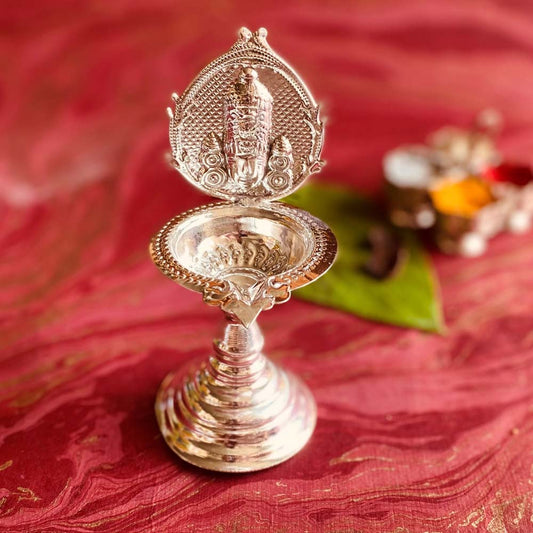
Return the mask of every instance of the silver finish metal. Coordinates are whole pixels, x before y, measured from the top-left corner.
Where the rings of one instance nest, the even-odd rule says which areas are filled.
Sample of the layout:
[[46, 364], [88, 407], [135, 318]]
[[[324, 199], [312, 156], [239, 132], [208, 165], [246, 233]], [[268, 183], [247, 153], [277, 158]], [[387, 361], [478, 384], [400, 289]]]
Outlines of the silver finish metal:
[[335, 238], [330, 229], [322, 222], [308, 213], [285, 204], [274, 202], [248, 206], [224, 202], [200, 207], [177, 216], [167, 223], [153, 240], [151, 246], [152, 259], [164, 274], [186, 287], [202, 293], [205, 302], [219, 307], [245, 326], [251, 325], [261, 311], [288, 300], [292, 291], [311, 282], [326, 271], [334, 261], [337, 247]]
[[214, 354], [196, 370], [169, 375], [160, 388], [156, 402], [156, 413], [163, 436], [173, 451], [189, 463], [212, 470], [230, 472], [250, 472], [273, 466], [291, 457], [304, 446], [312, 434], [316, 420], [316, 406], [309, 389], [295, 376], [280, 369], [262, 354], [263, 338], [256, 323], [248, 328], [231, 322], [226, 326], [222, 340], [214, 342]]
[[181, 96], [174, 95], [175, 109], [168, 109], [170, 120], [169, 138], [172, 149], [171, 164], [193, 184], [212, 196], [231, 200], [244, 199], [278, 199], [286, 196], [300, 186], [308, 175], [321, 169], [320, 153], [323, 145], [323, 124], [319, 117], [319, 109], [308, 89], [288, 64], [272, 51], [266, 40], [267, 32], [263, 28], [254, 33], [242, 27], [237, 41], [230, 50], [205, 67]]
[[214, 354], [196, 370], [184, 370], [168, 376], [161, 386], [156, 400], [156, 413], [161, 431], [168, 445], [184, 460], [207, 469], [230, 472], [247, 472], [269, 467], [286, 460], [302, 448], [311, 436], [316, 420], [316, 405], [307, 387], [294, 376], [278, 368], [262, 354], [263, 339], [255, 321], [260, 312], [289, 299], [292, 291], [313, 281], [328, 270], [335, 258], [337, 247], [335, 236], [325, 224], [306, 212], [272, 200], [283, 197], [297, 188], [310, 173], [318, 171], [323, 163], [319, 158], [323, 140], [323, 127], [318, 115], [318, 108], [302, 81], [268, 46], [264, 28], [252, 33], [243, 27], [236, 44], [229, 51], [202, 70], [169, 113], [173, 165], [192, 183], [209, 194], [229, 201], [206, 205], [176, 216], [165, 225], [152, 241], [150, 249], [153, 261], [163, 273], [183, 286], [201, 293], [206, 304], [220, 307], [228, 321], [222, 340], [214, 342]]

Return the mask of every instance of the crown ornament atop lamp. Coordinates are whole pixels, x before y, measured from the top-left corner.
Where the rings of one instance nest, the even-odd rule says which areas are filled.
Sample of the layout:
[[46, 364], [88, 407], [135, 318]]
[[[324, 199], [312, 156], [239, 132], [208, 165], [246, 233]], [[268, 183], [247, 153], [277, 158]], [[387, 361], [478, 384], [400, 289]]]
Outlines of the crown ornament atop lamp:
[[160, 430], [171, 449], [185, 461], [212, 471], [245, 472], [267, 468], [290, 458], [308, 442], [316, 422], [316, 406], [309, 389], [295, 376], [277, 367], [262, 353], [263, 339], [255, 320], [261, 312], [289, 299], [292, 291], [311, 282], [330, 269], [338, 249], [334, 235], [325, 224], [305, 211], [276, 201], [297, 189], [311, 173], [318, 172], [324, 163], [319, 159], [323, 143], [323, 128], [317, 105], [298, 75], [269, 47], [263, 27], [254, 33], [243, 27], [231, 49], [205, 67], [180, 97], [173, 95], [175, 110], [169, 109], [170, 125], [171, 163], [187, 180], [207, 194], [225, 201], [201, 206], [172, 218], [152, 240], [150, 250], [154, 263], [167, 276], [187, 288], [202, 293], [205, 303], [220, 307], [227, 321], [221, 339], [213, 342], [213, 354], [200, 363], [168, 375], [159, 389], [155, 408]]

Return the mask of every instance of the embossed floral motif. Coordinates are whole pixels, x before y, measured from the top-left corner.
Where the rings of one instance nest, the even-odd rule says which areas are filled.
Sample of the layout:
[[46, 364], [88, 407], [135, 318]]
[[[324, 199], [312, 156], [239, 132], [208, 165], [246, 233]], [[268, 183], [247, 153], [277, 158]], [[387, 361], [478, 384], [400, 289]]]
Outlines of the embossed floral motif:
[[203, 140], [200, 155], [201, 168], [200, 171], [202, 185], [208, 189], [218, 189], [226, 184], [228, 177], [224, 164], [224, 158], [220, 140], [215, 133], [211, 133]]
[[217, 305], [225, 312], [235, 318], [245, 327], [249, 327], [262, 311], [270, 309], [277, 303], [282, 303], [290, 299], [290, 288], [288, 283], [273, 284], [273, 280], [260, 271], [249, 269], [228, 269], [220, 276], [225, 282], [223, 290], [204, 290], [204, 301], [210, 305]]
[[261, 237], [250, 236], [237, 238], [228, 237], [222, 240], [218, 241], [216, 245], [204, 251], [197, 260], [199, 270], [207, 273], [215, 278], [224, 279], [224, 289], [212, 291], [208, 290], [204, 291], [204, 300], [208, 303], [218, 305], [226, 312], [235, 316], [244, 324], [248, 325], [253, 322], [260, 312], [271, 308], [274, 304], [287, 300], [290, 296], [290, 290], [287, 282], [274, 288], [269, 277], [283, 272], [287, 267], [289, 260], [277, 243], [269, 247]]
[[268, 161], [268, 165], [269, 171], [265, 177], [264, 187], [273, 192], [277, 192], [283, 190], [289, 190], [292, 188], [294, 160], [292, 153], [292, 147], [289, 141], [285, 136], [281, 135], [276, 138], [272, 144], [271, 154]]
[[204, 251], [198, 261], [201, 270], [208, 272], [214, 276], [223, 273], [224, 271], [234, 267], [243, 268], [251, 268], [259, 270], [268, 275], [273, 275], [284, 271], [288, 263], [288, 257], [281, 251], [280, 246], [276, 244], [270, 248], [265, 244], [264, 240], [259, 237], [242, 237], [238, 239], [227, 238], [225, 242], [217, 244], [214, 248]]

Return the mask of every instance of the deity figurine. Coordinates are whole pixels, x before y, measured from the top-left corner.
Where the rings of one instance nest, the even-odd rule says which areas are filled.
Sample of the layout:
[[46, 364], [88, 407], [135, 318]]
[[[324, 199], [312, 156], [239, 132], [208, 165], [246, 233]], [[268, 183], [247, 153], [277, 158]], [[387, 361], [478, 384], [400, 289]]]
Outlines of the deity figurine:
[[240, 185], [243, 190], [248, 190], [256, 186], [264, 176], [268, 157], [272, 119], [272, 97], [267, 89], [258, 79], [258, 72], [249, 66], [239, 69], [235, 80], [225, 97], [224, 108], [224, 149], [229, 177], [235, 183]]

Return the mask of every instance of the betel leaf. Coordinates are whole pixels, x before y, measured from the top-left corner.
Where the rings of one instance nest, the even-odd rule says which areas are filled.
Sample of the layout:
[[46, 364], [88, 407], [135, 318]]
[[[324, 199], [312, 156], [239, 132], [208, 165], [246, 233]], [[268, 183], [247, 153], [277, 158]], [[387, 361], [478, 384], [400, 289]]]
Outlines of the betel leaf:
[[443, 332], [443, 324], [439, 286], [430, 261], [414, 232], [407, 230], [398, 231], [401, 243], [407, 251], [405, 262], [395, 275], [385, 280], [376, 280], [364, 272], [362, 268], [371, 252], [364, 244], [369, 229], [377, 224], [386, 224], [375, 205], [370, 201], [345, 188], [320, 185], [307, 185], [287, 198], [286, 202], [309, 212], [329, 225], [338, 239], [339, 251], [336, 262], [327, 274], [312, 284], [295, 291], [294, 296], [346, 311], [371, 320], [434, 332]]

